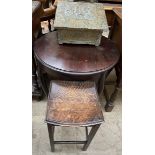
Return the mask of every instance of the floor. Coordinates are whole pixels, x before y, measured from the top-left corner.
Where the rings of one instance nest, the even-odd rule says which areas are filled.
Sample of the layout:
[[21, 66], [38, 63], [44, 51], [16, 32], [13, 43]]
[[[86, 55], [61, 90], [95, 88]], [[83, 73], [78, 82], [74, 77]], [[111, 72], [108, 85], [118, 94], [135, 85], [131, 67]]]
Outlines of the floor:
[[[82, 146], [81, 144], [56, 144], [55, 147], [55, 153], [51, 152], [46, 123], [44, 121], [45, 117], [46, 105], [47, 99], [46, 98], [39, 102], [34, 100], [32, 103], [33, 112], [32, 121], [33, 119], [32, 126], [33, 126], [32, 137], [33, 144], [32, 147], [33, 155], [50, 155], [54, 154], [61, 155], [121, 155], [122, 153], [122, 138], [121, 140], [122, 134], [121, 136], [122, 130], [122, 107], [121, 92], [119, 92], [118, 96], [115, 102], [115, 106], [112, 112], [105, 112], [104, 107], [105, 103], [106, 103], [104, 98], [105, 97], [101, 96], [101, 103], [105, 120], [106, 121], [102, 124], [89, 147], [87, 151], [83, 151], [81, 150]], [[58, 140], [85, 140], [85, 130], [84, 128], [76, 127], [72, 128], [66, 127], [56, 127], [55, 132], [55, 139]], [[113, 90], [113, 86], [108, 85], [107, 87], [110, 94]], [[115, 75], [113, 71], [109, 78], [109, 80], [114, 79]]]

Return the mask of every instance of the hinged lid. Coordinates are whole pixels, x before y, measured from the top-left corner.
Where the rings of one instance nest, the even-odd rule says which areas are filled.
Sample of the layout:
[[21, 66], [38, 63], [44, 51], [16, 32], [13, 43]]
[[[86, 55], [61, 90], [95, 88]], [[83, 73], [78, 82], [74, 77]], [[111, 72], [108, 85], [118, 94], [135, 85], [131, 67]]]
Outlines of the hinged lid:
[[107, 21], [104, 9], [103, 4], [97, 3], [76, 2], [72, 2], [60, 1], [57, 6], [56, 15], [54, 25], [54, 27], [60, 29], [58, 28], [65, 29], [63, 28], [80, 29], [100, 30], [107, 31], [108, 29]]

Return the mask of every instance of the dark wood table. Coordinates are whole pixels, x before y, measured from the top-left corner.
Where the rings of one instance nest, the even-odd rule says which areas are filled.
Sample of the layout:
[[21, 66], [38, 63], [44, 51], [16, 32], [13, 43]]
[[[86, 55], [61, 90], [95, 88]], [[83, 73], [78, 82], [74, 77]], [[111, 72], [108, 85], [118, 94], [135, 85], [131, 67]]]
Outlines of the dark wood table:
[[37, 63], [38, 71], [42, 87], [46, 95], [48, 94], [49, 84], [51, 80], [85, 81], [87, 80], [91, 81], [95, 81], [98, 89], [99, 95], [103, 91], [105, 78], [114, 66], [115, 66], [119, 59], [119, 55], [120, 55], [114, 43], [110, 40], [104, 37], [102, 37], [101, 44], [97, 47], [89, 45], [75, 45], [67, 44], [59, 45], [57, 39], [57, 33], [56, 31], [47, 34], [39, 38], [34, 44], [34, 50], [35, 56]]

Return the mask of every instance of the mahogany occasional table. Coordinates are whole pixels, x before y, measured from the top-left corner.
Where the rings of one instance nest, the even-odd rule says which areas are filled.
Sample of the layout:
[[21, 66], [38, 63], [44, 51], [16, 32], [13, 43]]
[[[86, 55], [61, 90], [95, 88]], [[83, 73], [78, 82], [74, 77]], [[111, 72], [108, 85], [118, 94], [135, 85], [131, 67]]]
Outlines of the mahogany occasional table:
[[104, 83], [105, 79], [112, 69], [115, 66], [119, 59], [120, 54], [115, 45], [112, 41], [104, 37], [102, 37], [101, 43], [98, 47], [91, 45], [75, 45], [67, 44], [59, 45], [57, 39], [57, 31], [54, 31], [43, 36], [36, 40], [34, 44], [34, 52], [37, 64], [37, 65], [39, 76], [40, 81], [45, 94], [48, 95], [48, 91], [50, 83], [51, 80], [55, 80], [76, 81], [87, 81], [87, 80], [95, 82], [98, 90], [98, 93], [101, 94], [103, 90], [104, 86]]

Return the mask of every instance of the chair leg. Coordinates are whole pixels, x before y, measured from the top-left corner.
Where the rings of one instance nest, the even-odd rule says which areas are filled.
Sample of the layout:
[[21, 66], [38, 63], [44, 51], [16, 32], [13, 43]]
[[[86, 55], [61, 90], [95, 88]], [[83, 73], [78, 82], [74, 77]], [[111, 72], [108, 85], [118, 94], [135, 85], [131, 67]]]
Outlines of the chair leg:
[[48, 130], [50, 142], [51, 147], [51, 151], [54, 152], [55, 148], [54, 150], [54, 126], [50, 124], [47, 123]]
[[100, 126], [100, 124], [92, 126], [92, 128], [88, 136], [88, 138], [82, 149], [84, 151], [86, 151], [91, 142], [97, 131]]
[[48, 23], [49, 33], [51, 30], [51, 20], [49, 18]]

